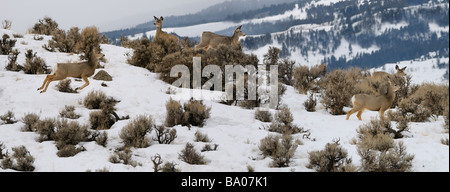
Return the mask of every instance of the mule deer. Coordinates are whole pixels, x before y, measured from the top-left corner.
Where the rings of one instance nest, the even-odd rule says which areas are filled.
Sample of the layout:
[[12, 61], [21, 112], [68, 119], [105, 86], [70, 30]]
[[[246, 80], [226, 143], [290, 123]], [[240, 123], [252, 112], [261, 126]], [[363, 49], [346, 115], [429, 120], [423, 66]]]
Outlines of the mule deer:
[[[371, 77], [373, 79], [381, 79], [391, 76], [391, 75], [395, 75], [396, 74], [390, 74], [386, 72], [381, 71], [377, 71], [373, 73]], [[401, 70], [397, 64], [395, 67], [395, 68], [397, 71], [396, 76], [397, 74], [398, 75], [402, 77], [406, 76], [406, 73], [403, 71], [405, 71], [407, 67], [401, 68]]]
[[42, 85], [37, 91], [45, 89], [39, 93], [43, 93], [46, 92], [50, 82], [54, 81], [63, 80], [68, 77], [81, 78], [85, 81], [84, 85], [80, 87], [75, 89], [75, 91], [80, 90], [84, 88], [89, 85], [88, 77], [92, 76], [95, 72], [96, 67], [97, 69], [98, 60], [104, 56], [104, 54], [97, 53], [96, 49], [92, 49], [92, 51], [88, 60], [88, 61], [77, 63], [57, 63], [54, 74], [50, 75], [47, 75]]
[[164, 17], [163, 19], [162, 15], [159, 19], [155, 16], [154, 17], [155, 21], [157, 21], [153, 24], [158, 27], [157, 28], [155, 38], [160, 38], [166, 40], [174, 41], [178, 46], [179, 40], [180, 39], [176, 36], [171, 34], [165, 33], [167, 32], [162, 31], [162, 25]]
[[346, 120], [348, 120], [351, 115], [356, 112], [358, 112], [357, 115], [357, 119], [362, 120], [361, 116], [364, 110], [366, 109], [372, 111], [379, 111], [380, 119], [384, 119], [384, 112], [391, 107], [395, 98], [395, 93], [399, 88], [398, 86], [394, 85], [389, 81], [388, 85], [387, 92], [386, 94], [373, 95], [363, 94], [358, 94], [353, 96], [351, 100], [353, 105], [353, 107], [347, 114]]
[[196, 50], [200, 49], [207, 50], [211, 48], [216, 49], [219, 45], [223, 44], [232, 46], [235, 45], [240, 45], [240, 43], [239, 38], [247, 35], [243, 32], [241, 30], [242, 25], [235, 29], [233, 36], [229, 37], [230, 36], [224, 36], [220, 35], [210, 32], [203, 32], [202, 35], [200, 44], [195, 47], [195, 51]]

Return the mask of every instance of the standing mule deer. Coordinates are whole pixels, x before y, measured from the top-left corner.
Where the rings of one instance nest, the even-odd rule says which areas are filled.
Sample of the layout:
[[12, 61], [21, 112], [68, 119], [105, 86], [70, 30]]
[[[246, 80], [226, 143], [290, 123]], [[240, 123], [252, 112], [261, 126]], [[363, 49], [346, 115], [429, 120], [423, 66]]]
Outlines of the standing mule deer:
[[162, 16], [158, 19], [155, 15], [154, 18], [156, 22], [153, 24], [158, 27], [157, 28], [156, 32], [155, 39], [160, 38], [166, 40], [175, 41], [177, 46], [179, 42], [179, 38], [176, 36], [171, 34], [165, 33], [167, 32], [162, 31], [162, 25], [164, 18]]
[[241, 30], [242, 25], [235, 29], [233, 36], [229, 37], [230, 36], [224, 36], [220, 35], [210, 32], [204, 32], [202, 33], [201, 42], [195, 47], [195, 51], [196, 50], [200, 49], [207, 50], [211, 48], [215, 49], [216, 48], [220, 45], [222, 44], [230, 46], [236, 45], [240, 45], [240, 43], [239, 38], [247, 35], [243, 32]]
[[361, 116], [364, 110], [366, 109], [372, 111], [379, 111], [380, 119], [384, 119], [384, 112], [391, 107], [395, 98], [395, 93], [399, 88], [398, 86], [394, 85], [389, 81], [388, 85], [387, 92], [386, 94], [375, 95], [361, 94], [354, 95], [351, 100], [353, 105], [353, 107], [347, 114], [346, 120], [348, 120], [351, 115], [356, 112], [358, 112], [357, 117], [360, 120], [362, 120]]
[[395, 68], [397, 71], [397, 73], [395, 74], [390, 74], [386, 72], [381, 71], [377, 71], [372, 74], [371, 78], [374, 79], [382, 79], [388, 77], [390, 77], [392, 75], [398, 75], [402, 77], [406, 76], [406, 73], [403, 71], [405, 71], [407, 67], [405, 67], [401, 69], [400, 69], [398, 65], [396, 65]]
[[85, 81], [84, 85], [80, 87], [75, 89], [75, 91], [80, 90], [84, 88], [89, 85], [88, 77], [92, 76], [94, 74], [98, 64], [98, 60], [104, 56], [104, 54], [97, 53], [96, 49], [91, 49], [92, 51], [88, 60], [88, 61], [77, 63], [57, 63], [54, 74], [50, 75], [47, 75], [42, 85], [37, 91], [45, 89], [39, 93], [43, 93], [46, 92], [50, 82], [54, 81], [63, 80], [68, 77], [81, 78]]

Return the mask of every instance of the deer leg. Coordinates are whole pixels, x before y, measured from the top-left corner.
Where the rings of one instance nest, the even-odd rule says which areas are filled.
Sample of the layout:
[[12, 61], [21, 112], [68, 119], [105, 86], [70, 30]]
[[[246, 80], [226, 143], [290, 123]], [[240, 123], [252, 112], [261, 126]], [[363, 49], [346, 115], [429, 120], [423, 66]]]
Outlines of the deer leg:
[[47, 80], [46, 78], [46, 81], [44, 81], [45, 86], [44, 90], [39, 93], [43, 93], [46, 92], [48, 87], [50, 83], [51, 82], [52, 82], [55, 76], [54, 74], [53, 76], [49, 76]]
[[88, 77], [84, 75], [81, 75], [82, 79], [86, 82], [85, 83], [84, 85], [80, 87], [75, 89], [75, 91], [80, 90], [81, 90], [90, 84], [88, 80]]
[[38, 91], [43, 89], [45, 86], [47, 82], [50, 78], [52, 76], [54, 77], [55, 75], [47, 75], [41, 87], [37, 89]]
[[49, 85], [52, 81], [62, 80], [66, 78], [65, 77], [61, 77], [56, 75], [51, 75], [53, 76], [50, 76], [46, 83], [46, 85], [43, 91], [39, 92], [42, 93], [46, 92]]
[[358, 111], [357, 117], [360, 121], [361, 120], [363, 119], [361, 117], [364, 110], [365, 109], [362, 109]]
[[356, 112], [358, 110], [351, 109], [351, 110], [347, 112], [347, 115], [346, 120], [349, 120], [349, 118], [352, 114]]
[[384, 120], [384, 114], [385, 110], [380, 110], [379, 112], [380, 120]]

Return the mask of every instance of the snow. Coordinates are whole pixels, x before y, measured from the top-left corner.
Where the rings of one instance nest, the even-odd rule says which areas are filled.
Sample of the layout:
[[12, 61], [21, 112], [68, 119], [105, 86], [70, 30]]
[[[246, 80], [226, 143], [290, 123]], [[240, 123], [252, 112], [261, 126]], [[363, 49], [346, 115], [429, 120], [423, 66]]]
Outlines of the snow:
[[298, 4], [296, 4], [293, 10], [286, 11], [285, 13], [277, 15], [264, 17], [265, 18], [254, 19], [243, 21], [242, 24], [250, 23], [253, 24], [260, 24], [266, 22], [272, 22], [272, 23], [281, 21], [286, 20], [292, 19], [299, 20], [306, 19], [307, 17], [306, 7], [300, 8], [299, 8]]
[[[178, 168], [185, 172], [193, 171], [198, 172], [247, 172], [247, 166], [251, 166], [258, 172], [287, 172], [291, 171], [308, 172], [315, 171], [307, 168], [309, 152], [323, 149], [327, 143], [339, 138], [342, 147], [346, 149], [355, 166], [360, 166], [360, 158], [352, 141], [356, 136], [358, 127], [377, 117], [378, 113], [367, 111], [362, 115], [363, 120], [359, 122], [354, 115], [347, 122], [344, 116], [332, 116], [319, 104], [316, 112], [307, 112], [302, 105], [308, 96], [300, 94], [290, 85], [282, 99], [282, 103], [289, 106], [294, 118], [294, 123], [311, 131], [310, 139], [303, 138], [301, 134], [293, 135], [294, 139], [299, 139], [303, 143], [297, 149], [289, 168], [270, 168], [271, 159], [263, 157], [258, 147], [261, 139], [272, 134], [261, 127], [266, 124], [254, 119], [254, 110], [243, 109], [239, 107], [223, 105], [213, 100], [205, 99], [204, 104], [212, 108], [210, 117], [203, 128], [195, 127], [175, 126], [178, 136], [171, 145], [165, 145], [152, 142], [150, 147], [139, 149], [132, 148], [133, 159], [141, 165], [134, 167], [128, 165], [111, 163], [108, 158], [123, 144], [118, 134], [126, 124], [139, 115], [152, 115], [158, 125], [163, 124], [166, 116], [165, 103], [171, 98], [185, 102], [187, 90], [177, 89], [173, 96], [165, 93], [171, 86], [158, 79], [158, 75], [142, 68], [132, 66], [126, 63], [128, 53], [132, 53], [131, 49], [108, 45], [100, 45], [107, 60], [105, 70], [113, 77], [113, 81], [106, 83], [109, 87], [101, 87], [102, 82], [89, 78], [91, 84], [77, 94], [60, 93], [55, 89], [56, 82], [51, 83], [47, 92], [40, 94], [36, 89], [41, 86], [46, 75], [28, 75], [21, 72], [11, 72], [4, 69], [8, 61], [6, 55], [0, 55], [0, 116], [10, 110], [15, 113], [15, 118], [19, 120], [29, 113], [37, 113], [42, 119], [59, 117], [59, 112], [66, 105], [73, 105], [82, 117], [74, 121], [89, 125], [89, 110], [81, 104], [82, 99], [92, 90], [100, 90], [120, 101], [116, 106], [119, 116], [130, 115], [131, 119], [117, 122], [108, 131], [108, 142], [105, 148], [93, 142], [85, 142], [79, 143], [87, 149], [70, 158], [61, 158], [56, 155], [57, 151], [55, 141], [37, 142], [38, 134], [33, 132], [22, 132], [21, 128], [24, 124], [20, 122], [10, 125], [0, 124], [0, 140], [10, 153], [13, 147], [24, 145], [35, 159], [34, 165], [37, 172], [60, 172], [64, 171], [83, 172], [89, 170], [93, 171], [105, 168], [110, 171], [118, 172], [139, 171], [153, 171], [152, 157], [159, 153], [163, 160], [176, 163]], [[440, 143], [440, 139], [449, 137], [443, 127], [444, 119], [440, 117], [424, 123], [410, 123], [409, 137], [395, 141], [403, 141], [407, 148], [407, 152], [415, 155], [413, 162], [413, 171], [422, 172], [449, 172], [449, 147]], [[42, 47], [51, 37], [47, 36], [41, 41], [33, 40], [34, 35], [26, 34], [23, 39], [18, 37], [16, 47], [20, 52], [18, 63], [22, 65], [25, 61], [24, 53], [30, 48], [52, 68], [57, 62], [78, 61], [79, 55], [45, 51]], [[207, 160], [207, 165], [190, 165], [178, 159], [178, 155], [187, 142], [193, 143], [198, 152], [205, 144], [194, 141], [194, 134], [198, 130], [212, 139], [211, 144], [218, 144], [218, 151], [202, 152]], [[434, 69], [428, 65], [433, 61], [414, 62], [410, 64], [406, 62], [398, 64], [408, 66], [407, 73], [414, 73], [413, 80], [418, 82], [426, 80], [438, 82], [443, 81], [432, 77], [433, 70], [428, 74], [421, 71]], [[72, 81], [72, 87], [81, 86], [84, 82]], [[394, 64], [387, 64], [384, 70], [391, 71]], [[14, 32], [0, 28], [0, 34]], [[14, 170], [5, 170], [0, 168], [0, 172], [10, 172]], [[214, 97], [221, 93], [209, 93]], [[358, 48], [354, 46], [354, 52]]]
[[377, 29], [374, 33], [377, 35], [381, 35], [387, 30], [391, 30], [396, 29], [398, 30], [402, 28], [403, 27], [407, 27], [408, 25], [409, 24], [404, 21], [397, 23], [392, 24], [394, 23], [385, 22], [387, 23], [382, 23], [378, 30]]

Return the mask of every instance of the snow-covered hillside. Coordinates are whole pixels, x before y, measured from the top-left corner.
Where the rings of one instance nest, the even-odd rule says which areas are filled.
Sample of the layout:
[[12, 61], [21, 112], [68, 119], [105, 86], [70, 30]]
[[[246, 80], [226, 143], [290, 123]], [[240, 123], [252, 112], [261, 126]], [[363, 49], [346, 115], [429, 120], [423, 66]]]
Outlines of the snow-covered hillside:
[[[296, 149], [290, 168], [270, 168], [271, 158], [264, 158], [258, 147], [262, 138], [274, 134], [262, 128], [266, 124], [254, 119], [254, 111], [206, 100], [203, 102], [212, 108], [210, 117], [203, 128], [195, 127], [175, 126], [178, 136], [172, 144], [166, 145], [153, 141], [149, 147], [140, 149], [132, 148], [132, 159], [140, 164], [135, 167], [128, 165], [111, 163], [109, 159], [116, 149], [123, 145], [119, 133], [128, 122], [140, 115], [152, 115], [158, 125], [163, 124], [166, 116], [165, 104], [172, 97], [176, 99], [183, 98], [180, 89], [174, 95], [165, 94], [170, 86], [158, 79], [158, 74], [152, 73], [145, 69], [132, 66], [126, 63], [127, 55], [133, 50], [111, 45], [100, 45], [106, 58], [105, 69], [114, 79], [110, 82], [106, 82], [107, 87], [100, 86], [102, 82], [90, 78], [91, 84], [77, 94], [61, 93], [55, 89], [56, 82], [51, 83], [47, 92], [40, 94], [36, 89], [41, 86], [46, 75], [28, 75], [21, 72], [5, 71], [8, 60], [6, 55], [0, 55], [0, 116], [9, 111], [14, 112], [17, 121], [29, 113], [36, 113], [42, 118], [59, 118], [59, 112], [68, 104], [76, 107], [75, 112], [82, 116], [77, 121], [82, 124], [89, 124], [89, 110], [81, 104], [82, 99], [92, 90], [100, 90], [120, 101], [116, 106], [119, 116], [130, 115], [130, 120], [119, 121], [108, 130], [108, 142], [105, 148], [93, 142], [85, 142], [79, 143], [87, 150], [68, 158], [57, 157], [57, 149], [54, 141], [37, 142], [39, 135], [33, 132], [21, 132], [22, 122], [0, 125], [0, 141], [10, 153], [13, 147], [24, 145], [35, 159], [35, 171], [81, 171], [106, 169], [114, 172], [129, 171], [153, 171], [152, 157], [159, 153], [164, 161], [175, 162], [178, 168], [185, 172], [192, 171], [196, 172], [213, 171], [246, 172], [250, 165], [255, 171], [284, 172], [292, 171], [307, 172], [315, 171], [307, 168], [309, 152], [323, 149], [327, 143], [340, 138], [341, 146], [346, 149], [355, 166], [360, 166], [360, 157], [352, 141], [356, 136], [358, 127], [377, 117], [377, 112], [364, 112], [362, 121], [358, 121], [354, 116], [346, 122], [345, 116], [331, 116], [320, 103], [317, 107], [317, 112], [307, 112], [302, 104], [308, 97], [299, 93], [289, 85], [281, 101], [289, 107], [294, 117], [294, 123], [311, 131], [310, 139], [304, 138], [299, 134], [292, 136], [304, 143]], [[441, 139], [449, 137], [443, 127], [444, 119], [440, 117], [424, 123], [409, 123], [410, 130], [405, 138], [396, 140], [395, 142], [403, 141], [407, 148], [407, 152], [415, 155], [412, 170], [419, 172], [429, 171], [449, 172], [449, 146], [441, 144]], [[34, 35], [27, 34], [22, 38], [18, 38], [16, 47], [20, 52], [18, 63], [22, 65], [25, 61], [24, 51], [31, 49], [43, 58], [50, 67], [54, 67], [57, 62], [77, 61], [79, 55], [45, 51], [42, 47], [52, 37], [44, 36], [44, 41], [33, 40]], [[193, 143], [197, 152], [206, 144], [194, 141], [194, 135], [197, 130], [209, 136], [212, 144], [218, 144], [218, 151], [202, 152], [207, 160], [206, 165], [189, 165], [178, 158], [179, 154], [188, 142]], [[416, 72], [413, 77], [419, 79], [430, 79], [430, 76], [420, 77], [426, 73]], [[0, 29], [0, 35], [6, 33], [12, 35], [13, 31]], [[77, 87], [85, 83], [73, 81], [71, 87]], [[0, 172], [9, 172], [14, 170], [0, 168]], [[393, 126], [396, 127], [397, 123], [393, 121]], [[392, 70], [387, 66], [386, 71]], [[151, 132], [150, 137], [155, 133]]]

